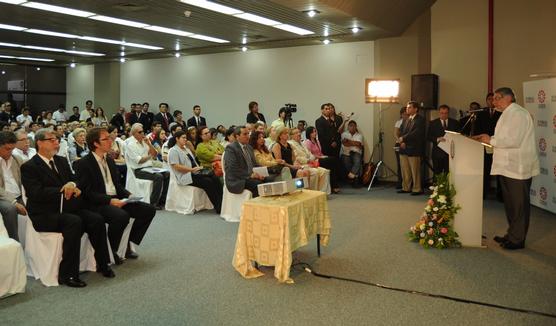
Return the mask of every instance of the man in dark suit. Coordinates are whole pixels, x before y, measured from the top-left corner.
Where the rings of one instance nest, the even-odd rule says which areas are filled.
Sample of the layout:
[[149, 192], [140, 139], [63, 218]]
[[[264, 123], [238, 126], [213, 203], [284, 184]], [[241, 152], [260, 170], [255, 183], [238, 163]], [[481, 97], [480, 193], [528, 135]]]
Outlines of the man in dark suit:
[[421, 181], [421, 163], [425, 145], [425, 122], [423, 117], [418, 114], [419, 104], [414, 101], [409, 101], [406, 107], [406, 111], [409, 117], [402, 126], [400, 133], [401, 135], [398, 140], [400, 147], [400, 161], [402, 172], [402, 190], [399, 190], [398, 193], [411, 193], [411, 195], [419, 195], [423, 193]]
[[150, 104], [147, 102], [146, 102], [142, 104], [142, 108], [143, 114], [144, 114], [148, 117], [147, 118], [146, 124], [143, 125], [145, 129], [147, 132], [151, 131], [151, 126], [154, 120], [154, 113], [150, 112], [149, 110]]
[[226, 146], [224, 156], [225, 182], [226, 188], [232, 193], [238, 194], [242, 193], [244, 189], [251, 191], [254, 197], [258, 197], [258, 185], [266, 181], [264, 177], [258, 174], [253, 172], [253, 167], [257, 166], [252, 147], [248, 144], [249, 140], [249, 133], [246, 127], [238, 127], [233, 131], [236, 141]]
[[[496, 125], [502, 113], [495, 110], [493, 98], [494, 94], [492, 93], [487, 93], [486, 100], [487, 105], [482, 111], [477, 114], [477, 124], [478, 128], [477, 134], [486, 134], [490, 136], [494, 135]], [[484, 199], [491, 190], [490, 183], [491, 174], [490, 176], [493, 159], [493, 153], [487, 153], [485, 147], [484, 152], [483, 186], [483, 195]], [[502, 201], [501, 187], [497, 179], [497, 198]]]
[[432, 154], [433, 172], [436, 174], [449, 171], [449, 159], [448, 154], [438, 147], [438, 144], [445, 141], [444, 136], [446, 130], [458, 132], [460, 128], [458, 121], [449, 117], [450, 109], [448, 105], [441, 105], [438, 110], [439, 114], [439, 118], [435, 119], [430, 122], [427, 138], [432, 144]]
[[162, 128], [168, 133], [169, 133], [169, 126], [174, 120], [172, 116], [168, 111], [169, 107], [167, 103], [160, 103], [159, 106], [159, 110], [160, 112], [154, 116], [154, 121], [158, 121], [162, 124]]
[[83, 232], [87, 232], [91, 243], [95, 251], [95, 256], [98, 271], [106, 277], [114, 277], [115, 275], [108, 265], [109, 259], [106, 237], [106, 231], [103, 218], [99, 214], [83, 209], [80, 189], [73, 180], [73, 175], [66, 159], [55, 155], [59, 148], [58, 139], [52, 130], [46, 129], [41, 129], [36, 132], [35, 139], [38, 153], [21, 167], [22, 183], [28, 197], [26, 205], [31, 220], [36, 231], [41, 232], [60, 232], [63, 236], [63, 252], [59, 270], [59, 283], [74, 287], [83, 287], [87, 284], [79, 279], [80, 243]]
[[201, 116], [201, 108], [198, 104], [193, 107], [193, 116], [189, 119], [187, 121], [187, 127], [193, 127], [191, 126], [198, 128], [202, 126], [207, 126], [206, 120], [205, 118]]
[[140, 104], [134, 104], [133, 106], [134, 112], [131, 112], [131, 114], [127, 122], [131, 125], [135, 124], [136, 123], [140, 123], [144, 126], [149, 123], [147, 115], [143, 113], [142, 108]]
[[[106, 128], [91, 128], [86, 135], [87, 144], [91, 151], [88, 155], [77, 161], [75, 165], [77, 178], [83, 189], [83, 197], [88, 208], [98, 213], [104, 217], [105, 222], [109, 224], [108, 231], [108, 236], [116, 264], [122, 264], [122, 257], [118, 257], [116, 253], [119, 246], [124, 229], [128, 224], [131, 216], [135, 219], [128, 239], [139, 246], [156, 212], [155, 208], [151, 205], [141, 202], [127, 203], [121, 200], [130, 196], [130, 192], [125, 189], [120, 182], [120, 176], [114, 160], [107, 153], [111, 151], [112, 141]], [[137, 253], [132, 252], [128, 243], [126, 258], [137, 259]]]
[[119, 107], [118, 112], [114, 114], [110, 121], [110, 124], [117, 128], [118, 132], [119, 135], [124, 134], [125, 124], [125, 116], [126, 112], [124, 107]]
[[329, 118], [330, 113], [330, 109], [329, 104], [321, 104], [321, 116], [315, 122], [315, 126], [317, 130], [319, 140], [321, 145], [321, 149], [324, 154], [328, 156], [337, 157], [338, 150], [340, 145], [337, 140], [338, 138], [338, 133], [336, 128], [332, 121]]

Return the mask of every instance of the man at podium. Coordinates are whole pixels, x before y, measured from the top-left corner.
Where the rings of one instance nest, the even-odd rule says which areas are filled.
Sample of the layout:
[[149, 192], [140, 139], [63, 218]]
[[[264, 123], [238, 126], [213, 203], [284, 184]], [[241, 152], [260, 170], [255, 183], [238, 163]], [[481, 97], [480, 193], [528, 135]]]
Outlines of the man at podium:
[[491, 174], [499, 176], [506, 214], [509, 225], [506, 236], [495, 236], [494, 240], [500, 244], [502, 248], [512, 250], [524, 248], [525, 241], [529, 225], [530, 211], [529, 195], [532, 177], [539, 174], [539, 163], [534, 134], [534, 123], [528, 111], [519, 105], [515, 103], [515, 96], [511, 88], [503, 87], [496, 90], [493, 98], [496, 109], [502, 113], [495, 128], [494, 135], [483, 134], [473, 137], [476, 139], [493, 146], [494, 150]]

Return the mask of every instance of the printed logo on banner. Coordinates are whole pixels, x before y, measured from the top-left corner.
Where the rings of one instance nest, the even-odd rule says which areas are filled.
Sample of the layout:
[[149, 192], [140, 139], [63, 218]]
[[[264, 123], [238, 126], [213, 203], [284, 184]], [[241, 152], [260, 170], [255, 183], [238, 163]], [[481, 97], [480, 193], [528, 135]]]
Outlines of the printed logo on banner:
[[537, 93], [538, 102], [541, 104], [545, 102], [546, 96], [546, 92], [545, 94], [544, 90], [539, 90], [538, 95]]
[[534, 97], [530, 96], [526, 96], [528, 97], [525, 97], [525, 103], [534, 103]]
[[540, 127], [546, 127], [548, 126], [548, 122], [545, 120], [538, 120], [537, 122], [537, 126]]
[[546, 150], [547, 144], [545, 138], [540, 138], [538, 143], [539, 149], [540, 151], [539, 156], [546, 157]]
[[540, 203], [546, 206], [546, 200], [548, 196], [547, 189], [544, 187], [540, 187], [539, 191]]

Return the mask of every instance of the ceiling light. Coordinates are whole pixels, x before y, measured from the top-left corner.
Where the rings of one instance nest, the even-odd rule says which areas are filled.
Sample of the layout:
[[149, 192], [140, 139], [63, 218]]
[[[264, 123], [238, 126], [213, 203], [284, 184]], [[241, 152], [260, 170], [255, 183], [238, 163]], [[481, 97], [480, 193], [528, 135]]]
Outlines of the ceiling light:
[[95, 13], [79, 10], [52, 5], [42, 3], [34, 2], [26, 2], [21, 5], [27, 7], [36, 9], [48, 11], [75, 16], [82, 17], [87, 17], [95, 15]]
[[12, 43], [8, 43], [0, 42], [0, 46], [11, 47], [21, 47], [21, 45]]
[[193, 34], [188, 37], [193, 38], [208, 41], [218, 43], [229, 43], [229, 41], [217, 38], [207, 36], [199, 34]]
[[274, 26], [273, 27], [284, 30], [290, 32], [300, 35], [305, 35], [314, 34], [314, 32], [301, 28], [294, 26], [286, 24], [282, 24]]
[[179, 43], [176, 43], [175, 50], [178, 51], [180, 50], [180, 47]]
[[65, 50], [56, 48], [45, 47], [37, 46], [21, 46], [24, 48], [35, 50], [49, 51], [54, 52], [65, 52]]
[[121, 58], [118, 60], [122, 63], [125, 63], [126, 59], [122, 57], [123, 58]]
[[265, 25], [270, 26], [280, 25], [281, 23], [277, 21], [260, 16], [248, 13], [241, 13], [243, 14], [238, 14], [233, 16], [236, 17], [246, 20], [258, 23]]
[[329, 29], [327, 25], [324, 29], [323, 34], [323, 36], [327, 37], [328, 35], [329, 37]]
[[60, 37], [69, 38], [77, 38], [78, 36], [76, 35], [64, 33], [55, 32], [37, 29], [25, 29], [24, 32], [26, 32], [44, 35]]
[[180, 2], [188, 4], [206, 9], [213, 11], [219, 12], [224, 14], [233, 15], [244, 13], [242, 11], [237, 9], [211, 2], [204, 0], [180, 0]]
[[24, 60], [34, 61], [51, 62], [56, 61], [53, 59], [40, 58], [30, 57], [17, 57], [17, 59]]
[[40, 67], [36, 67], [36, 70], [39, 71], [42, 69]]
[[248, 48], [244, 46], [241, 48], [242, 52], [246, 52], [248, 49]]
[[17, 57], [13, 56], [5, 55], [0, 55], [0, 58], [10, 59], [14, 59]]
[[83, 36], [81, 37], [77, 37], [84, 40], [106, 43], [113, 44], [122, 44], [122, 41], [109, 39], [103, 38], [93, 37], [87, 36]]
[[76, 66], [76, 65], [73, 61], [70, 65], [70, 68], [75, 68]]
[[141, 28], [143, 28], [149, 26], [148, 24], [117, 18], [107, 16], [99, 15], [94, 15], [96, 16], [92, 16], [88, 17], [88, 18], [100, 21], [117, 24], [134, 27]]
[[0, 0], [0, 2], [5, 3], [11, 4], [18, 5], [22, 3], [26, 2], [26, 0]]
[[192, 33], [175, 29], [168, 28], [159, 26], [147, 26], [143, 28], [145, 29], [158, 32], [159, 32], [176, 35], [185, 37], [191, 35]]
[[247, 43], [247, 39], [244, 35], [244, 37], [242, 37], [242, 44], [246, 44]]
[[175, 55], [176, 58], [178, 58], [182, 55], [178, 52], [176, 52]]
[[137, 43], [127, 42], [121, 42], [123, 45], [128, 46], [134, 47], [147, 49], [154, 50], [160, 50], [164, 49], [162, 47], [147, 45]]
[[125, 52], [123, 51], [121, 51], [120, 54], [120, 56], [123, 56], [121, 57], [125, 56]]
[[105, 56], [105, 54], [101, 53], [89, 52], [85, 51], [69, 50], [64, 50], [65, 53], [75, 54], [79, 55], [92, 56]]
[[318, 10], [311, 9], [311, 10], [302, 11], [310, 17], [312, 18], [313, 17], [320, 13]]
[[328, 39], [324, 39], [322, 42], [323, 44], [328, 45], [330, 42], [330, 40]]
[[22, 31], [28, 28], [25, 27], [17, 26], [14, 25], [0, 24], [0, 29], [13, 30], [18, 31]]
[[357, 26], [351, 28], [352, 33], [354, 33], [354, 34], [360, 31], [362, 29], [359, 27], [355, 27]]
[[6, 74], [6, 71], [2, 70], [1, 73], [2, 75]]

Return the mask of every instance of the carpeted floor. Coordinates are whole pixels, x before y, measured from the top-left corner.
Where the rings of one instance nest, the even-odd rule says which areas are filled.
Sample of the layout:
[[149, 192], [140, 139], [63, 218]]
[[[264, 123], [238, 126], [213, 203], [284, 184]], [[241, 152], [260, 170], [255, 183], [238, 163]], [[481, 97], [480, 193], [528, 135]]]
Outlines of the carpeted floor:
[[[279, 284], [272, 274], [272, 268], [263, 268], [266, 276], [246, 281], [231, 266], [238, 224], [225, 222], [210, 211], [188, 216], [159, 211], [139, 251], [140, 258], [115, 267], [116, 279], [105, 279], [95, 273], [87, 273], [82, 277], [89, 285], [83, 289], [62, 287], [46, 288], [37, 281], [29, 279], [26, 293], [0, 300], [0, 325], [305, 325], [556, 325], [556, 319], [399, 292], [343, 281], [319, 278], [298, 269], [292, 271], [293, 285]], [[484, 225], [487, 249], [425, 250], [407, 241], [404, 234], [417, 219], [425, 204], [425, 196], [415, 197], [397, 194], [392, 188], [367, 190], [346, 188], [342, 194], [330, 197], [329, 204], [333, 226], [330, 245], [323, 248], [322, 257], [317, 259], [315, 242], [294, 253], [295, 262], [310, 263], [317, 272], [401, 288], [556, 314], [556, 215], [533, 207], [531, 224], [525, 250], [503, 251], [491, 238], [496, 234], [504, 234], [506, 222], [502, 204], [491, 200], [485, 202]]]

